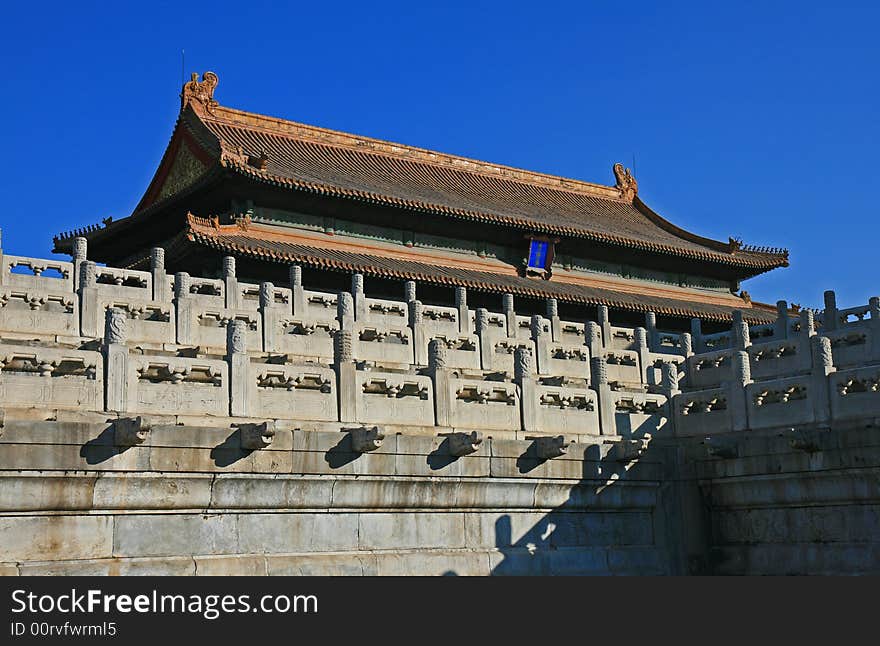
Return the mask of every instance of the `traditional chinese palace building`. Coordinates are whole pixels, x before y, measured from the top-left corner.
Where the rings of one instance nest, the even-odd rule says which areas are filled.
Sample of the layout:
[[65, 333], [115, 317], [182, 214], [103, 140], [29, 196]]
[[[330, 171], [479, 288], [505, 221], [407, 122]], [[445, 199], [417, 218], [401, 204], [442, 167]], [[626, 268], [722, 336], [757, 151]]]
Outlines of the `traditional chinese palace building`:
[[542, 310], [541, 299], [557, 298], [561, 314], [582, 319], [592, 315], [597, 305], [608, 305], [623, 323], [640, 319], [646, 311], [656, 312], [668, 327], [684, 327], [691, 316], [718, 323], [729, 320], [734, 309], [741, 309], [749, 323], [773, 321], [776, 307], [751, 302], [746, 292], [739, 294], [741, 281], [788, 264], [788, 251], [744, 246], [737, 240], [715, 241], [681, 229], [657, 214], [641, 200], [635, 178], [621, 164], [614, 164], [615, 185], [607, 186], [533, 172], [320, 128], [220, 106], [214, 97], [218, 76], [208, 71], [200, 82], [196, 75], [183, 88], [180, 114], [169, 145], [144, 196], [130, 216], [59, 236], [55, 251], [70, 252], [74, 235], [86, 236], [91, 259], [121, 268], [148, 268], [151, 247], [165, 247], [167, 269], [205, 276], [218, 272], [220, 256], [236, 256], [239, 274], [252, 281], [269, 280], [284, 285], [290, 264], [302, 265], [305, 283], [317, 289], [347, 289], [351, 272], [363, 273], [375, 295], [400, 295], [402, 280], [417, 280], [422, 300], [442, 304], [452, 300], [454, 286], [467, 286], [471, 304], [497, 304], [501, 293], [513, 293], [520, 309]]

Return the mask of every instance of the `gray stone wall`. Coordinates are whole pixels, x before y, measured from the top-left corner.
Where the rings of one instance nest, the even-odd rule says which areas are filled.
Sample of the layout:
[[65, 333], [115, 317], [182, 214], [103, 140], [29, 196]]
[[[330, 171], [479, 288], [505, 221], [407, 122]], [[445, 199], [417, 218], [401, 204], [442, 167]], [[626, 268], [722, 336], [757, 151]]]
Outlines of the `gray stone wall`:
[[841, 310], [830, 292], [824, 310], [793, 315], [780, 302], [775, 325], [749, 327], [737, 316], [729, 332], [703, 336], [699, 320], [683, 336], [659, 330], [650, 312], [641, 328], [612, 327], [607, 308], [599, 308], [599, 321], [561, 321], [551, 300], [545, 316], [517, 316], [513, 296], [502, 297], [498, 312], [468, 309], [466, 290], [457, 288], [455, 309], [420, 303], [416, 284], [406, 284], [402, 301], [369, 298], [363, 276], [353, 276], [351, 292], [330, 294], [306, 290], [295, 266], [288, 286], [240, 282], [233, 259], [226, 259], [220, 280], [165, 273], [162, 250], [155, 250], [151, 272], [95, 266], [81, 240], [73, 264], [0, 254], [0, 568], [4, 574], [141, 573], [208, 574], [617, 574], [878, 572], [877, 446], [880, 423], [880, 300]]

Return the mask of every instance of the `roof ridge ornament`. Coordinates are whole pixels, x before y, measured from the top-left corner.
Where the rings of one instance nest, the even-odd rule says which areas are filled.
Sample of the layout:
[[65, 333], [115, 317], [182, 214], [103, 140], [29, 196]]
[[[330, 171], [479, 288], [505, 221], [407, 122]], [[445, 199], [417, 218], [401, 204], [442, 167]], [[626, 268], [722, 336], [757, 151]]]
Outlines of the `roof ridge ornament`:
[[218, 76], [213, 71], [205, 71], [202, 77], [202, 81], [198, 81], [198, 73], [193, 72], [190, 81], [184, 84], [181, 94], [181, 110], [186, 107], [189, 103], [194, 102], [200, 103], [208, 113], [213, 114], [215, 109], [219, 104], [213, 97], [214, 92], [219, 82]]
[[638, 184], [629, 168], [625, 168], [623, 164], [618, 162], [613, 165], [613, 170], [616, 180], [616, 187], [621, 193], [621, 197], [630, 202], [638, 192]]

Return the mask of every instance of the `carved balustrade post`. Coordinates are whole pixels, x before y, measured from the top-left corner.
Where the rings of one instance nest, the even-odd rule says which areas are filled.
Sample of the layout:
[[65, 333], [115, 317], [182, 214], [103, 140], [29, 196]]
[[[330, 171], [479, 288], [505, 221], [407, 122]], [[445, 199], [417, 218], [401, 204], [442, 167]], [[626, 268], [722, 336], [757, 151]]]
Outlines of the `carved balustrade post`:
[[229, 371], [230, 415], [235, 416], [251, 416], [251, 394], [249, 369], [250, 363], [246, 346], [247, 322], [235, 319], [227, 322], [227, 358]]
[[645, 327], [647, 335], [647, 347], [652, 352], [658, 352], [660, 346], [659, 333], [657, 327], [655, 312], [650, 311], [645, 313]]
[[179, 272], [175, 274], [174, 293], [176, 341], [180, 345], [193, 345], [195, 331], [193, 327], [194, 311], [194, 303], [191, 294], [192, 279], [187, 272]]
[[123, 412], [127, 410], [128, 402], [129, 353], [127, 345], [127, 316], [125, 311], [117, 308], [107, 308], [105, 316], [105, 325], [103, 343], [103, 351], [105, 362], [105, 407], [108, 412]]
[[103, 332], [102, 327], [105, 322], [103, 313], [99, 311], [99, 304], [97, 282], [97, 267], [95, 262], [85, 261], [80, 264], [78, 273], [79, 279], [78, 291], [80, 310], [80, 336], [91, 338], [100, 338]]
[[236, 268], [236, 259], [231, 256], [225, 256], [222, 261], [222, 275], [224, 286], [225, 307], [229, 309], [239, 309], [241, 298], [237, 277]]
[[534, 432], [539, 431], [539, 411], [537, 391], [537, 385], [534, 375], [533, 355], [527, 348], [517, 347], [514, 354], [514, 378], [520, 394], [521, 416], [521, 430], [528, 432]]
[[694, 352], [698, 354], [705, 351], [705, 347], [702, 335], [701, 319], [697, 318], [691, 318], [691, 333]]
[[279, 308], [276, 306], [274, 297], [275, 293], [275, 287], [273, 283], [269, 282], [262, 282], [260, 285], [259, 300], [259, 309], [262, 320], [262, 342], [264, 351], [269, 352], [276, 350], [276, 339], [278, 326]]
[[561, 320], [558, 313], [558, 304], [557, 299], [553, 298], [546, 299], [546, 316], [550, 323], [551, 338], [555, 342], [562, 342], [562, 337]]
[[648, 335], [648, 331], [644, 328], [638, 327], [634, 329], [634, 346], [639, 358], [639, 364], [642, 383], [645, 384], [649, 383], [649, 371], [653, 367], [651, 362]]
[[598, 305], [598, 324], [601, 330], [601, 340], [603, 348], [610, 348], [612, 338], [609, 308], [605, 305]]
[[455, 287], [455, 305], [458, 311], [458, 319], [459, 333], [464, 334], [470, 334], [471, 330], [471, 325], [467, 303], [467, 292], [465, 287]]
[[[337, 377], [337, 385], [339, 421], [344, 422], [357, 422], [358, 399], [363, 395], [356, 390], [356, 366], [353, 355], [353, 330], [348, 326], [337, 331], [334, 336], [334, 367]], [[351, 295], [347, 293], [342, 293], [346, 296], [351, 300]]]
[[304, 292], [302, 277], [302, 268], [298, 265], [291, 265], [289, 268], [289, 286], [292, 292], [291, 301], [291, 314], [298, 316], [305, 316], [307, 313], [307, 305]]
[[600, 431], [602, 435], [616, 435], [616, 403], [608, 380], [607, 365], [603, 354], [600, 350], [597, 355], [591, 357], [591, 388], [596, 390], [599, 407]]
[[367, 311], [365, 294], [364, 289], [364, 278], [363, 274], [357, 273], [352, 275], [351, 288], [351, 294], [354, 306], [354, 320], [361, 322], [365, 320]]
[[531, 337], [535, 347], [536, 370], [539, 375], [548, 375], [551, 373], [550, 364], [551, 353], [550, 352], [550, 336], [545, 328], [545, 319], [539, 315], [532, 315], [530, 323]]
[[432, 339], [428, 348], [428, 358], [429, 374], [432, 380], [434, 389], [435, 419], [436, 426], [451, 426], [453, 399], [450, 383], [450, 374], [447, 367], [448, 349], [445, 342], [440, 339]]
[[491, 370], [493, 365], [494, 343], [489, 324], [489, 320], [488, 311], [484, 308], [478, 308], [475, 313], [475, 321], [476, 333], [479, 339], [479, 345], [481, 364], [483, 370]]
[[160, 247], [151, 248], [151, 256], [150, 267], [152, 286], [152, 300], [165, 303], [169, 302], [169, 293], [167, 275], [165, 267], [165, 249]]
[[517, 326], [516, 313], [514, 307], [514, 299], [513, 295], [509, 293], [505, 293], [502, 297], [502, 312], [506, 320], [506, 336], [510, 338], [515, 338], [517, 335]]
[[780, 300], [776, 302], [777, 316], [774, 325], [774, 339], [784, 339], [788, 338], [789, 323], [788, 304], [786, 300]]
[[414, 361], [416, 365], [423, 366], [428, 365], [428, 351], [427, 340], [425, 335], [424, 318], [424, 309], [422, 303], [417, 300], [408, 301], [408, 312], [409, 326], [412, 332], [413, 342]]

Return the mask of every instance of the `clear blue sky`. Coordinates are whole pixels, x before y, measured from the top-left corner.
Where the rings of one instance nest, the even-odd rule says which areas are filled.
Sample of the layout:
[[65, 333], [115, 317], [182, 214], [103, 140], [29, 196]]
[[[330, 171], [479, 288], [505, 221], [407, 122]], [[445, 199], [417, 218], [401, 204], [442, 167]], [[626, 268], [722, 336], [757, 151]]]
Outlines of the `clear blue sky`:
[[4, 9], [4, 31], [0, 44], [4, 87], [0, 110], [6, 143], [0, 182], [4, 249], [21, 255], [47, 255], [53, 233], [130, 213], [149, 182], [173, 129], [181, 80], [181, 49], [186, 49], [186, 72], [212, 69], [221, 77], [216, 97], [223, 104], [318, 125], [590, 181], [613, 184], [612, 163], [633, 161], [643, 200], [678, 225], [707, 236], [791, 248], [791, 266], [745, 283], [753, 298], [773, 302], [779, 298], [820, 307], [823, 289], [836, 288], [841, 306], [861, 304], [880, 292], [878, 208], [873, 198], [880, 173], [878, 2], [629, 2], [468, 2], [420, 3], [324, 2], [144, 3], [140, 9], [121, 4], [11, 2]]

